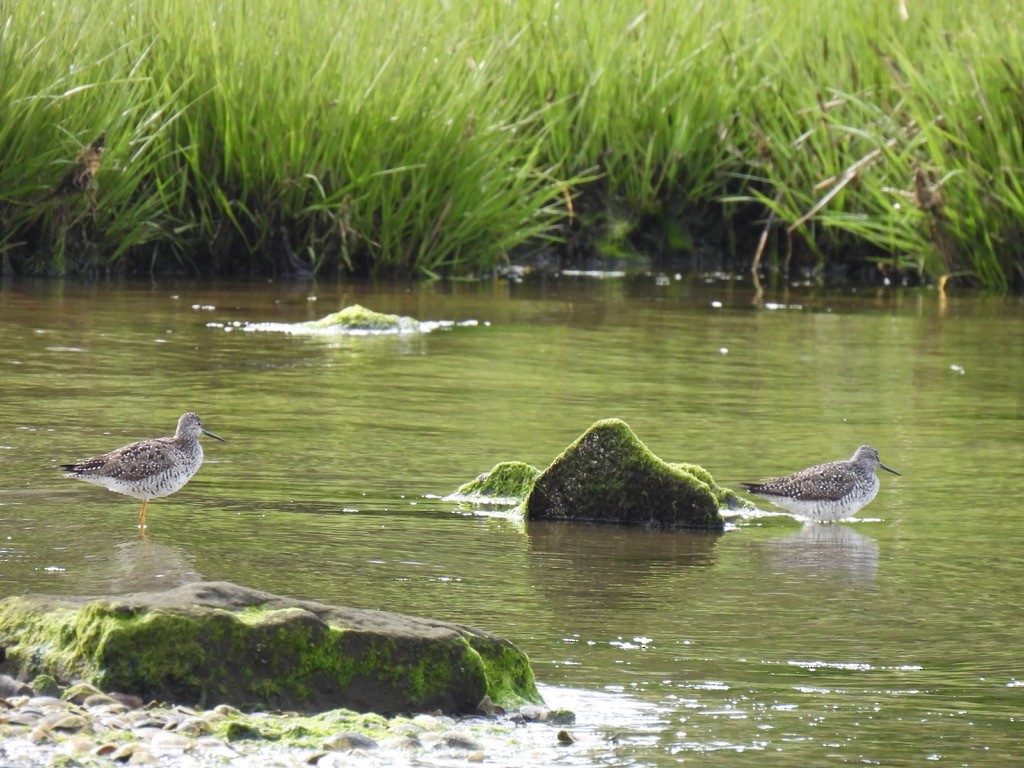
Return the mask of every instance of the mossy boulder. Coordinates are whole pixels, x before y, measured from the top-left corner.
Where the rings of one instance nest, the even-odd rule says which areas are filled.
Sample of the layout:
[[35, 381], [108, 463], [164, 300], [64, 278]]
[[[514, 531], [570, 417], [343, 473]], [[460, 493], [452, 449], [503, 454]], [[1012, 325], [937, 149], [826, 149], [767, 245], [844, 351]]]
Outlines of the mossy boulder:
[[720, 513], [719, 496], [726, 497], [729, 492], [715, 486], [709, 474], [702, 469], [666, 463], [651, 452], [624, 422], [618, 419], [607, 419], [596, 423], [567, 448], [553, 463], [536, 478], [525, 505], [526, 519], [531, 520], [557, 520], [591, 522], [670, 529], [694, 528], [721, 529], [725, 525]]
[[464, 484], [445, 499], [456, 501], [517, 504], [526, 499], [530, 493], [537, 477], [541, 474], [541, 470], [529, 464], [516, 461], [498, 463], [491, 470]]
[[341, 708], [387, 715], [440, 710], [449, 714], [474, 713], [485, 697], [506, 709], [541, 701], [527, 657], [507, 640], [467, 626], [385, 612], [336, 607], [285, 598], [223, 582], [199, 582], [169, 590], [100, 598], [27, 595], [0, 600], [0, 671], [26, 681], [44, 673], [64, 684], [83, 679], [99, 688], [136, 694], [145, 698], [197, 706], [229, 703], [242, 709], [281, 709], [310, 712]]
[[733, 490], [718, 485], [714, 480], [710, 472], [699, 465], [690, 463], [670, 463], [670, 465], [706, 484], [718, 502], [720, 509], [736, 510], [741, 509], [754, 510], [755, 506], [748, 501], [738, 496]]
[[314, 321], [299, 324], [304, 327], [315, 330], [326, 330], [357, 333], [415, 333], [421, 330], [419, 321], [409, 317], [377, 312], [358, 305], [354, 304]]

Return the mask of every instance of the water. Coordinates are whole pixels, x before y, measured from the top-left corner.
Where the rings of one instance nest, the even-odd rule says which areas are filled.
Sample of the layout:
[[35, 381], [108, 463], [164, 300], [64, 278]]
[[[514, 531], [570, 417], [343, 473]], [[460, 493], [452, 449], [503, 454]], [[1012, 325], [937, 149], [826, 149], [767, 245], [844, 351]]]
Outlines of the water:
[[[1024, 307], [1017, 298], [948, 298], [925, 293], [778, 294], [760, 309], [738, 288], [628, 277], [614, 280], [553, 280], [540, 285], [360, 286], [154, 284], [121, 286], [17, 285], [0, 289], [0, 592], [109, 593], [170, 586], [193, 578], [226, 579], [272, 592], [339, 604], [399, 611], [468, 623], [508, 637], [529, 653], [549, 704], [578, 708], [580, 744], [545, 755], [560, 764], [667, 766], [698, 758], [702, 765], [1007, 765], [1024, 755], [1024, 613], [1019, 609], [1024, 557], [1019, 541], [1024, 463]], [[668, 460], [700, 462], [727, 486], [849, 455], [866, 442], [904, 476], [883, 475], [881, 492], [853, 523], [805, 528], [789, 517], [749, 517], [725, 534], [663, 533], [520, 522], [501, 515], [475, 514], [438, 498], [500, 461], [516, 459], [544, 466], [597, 418], [624, 418], [655, 453]], [[207, 463], [183, 491], [150, 504], [148, 540], [139, 539], [136, 501], [62, 478], [55, 464], [172, 431], [178, 415], [191, 408], [228, 444], [206, 441]], [[409, 337], [316, 338], [241, 331], [235, 323], [313, 320], [352, 302], [428, 320], [479, 321], [479, 325]], [[537, 765], [535, 753], [509, 762]]]

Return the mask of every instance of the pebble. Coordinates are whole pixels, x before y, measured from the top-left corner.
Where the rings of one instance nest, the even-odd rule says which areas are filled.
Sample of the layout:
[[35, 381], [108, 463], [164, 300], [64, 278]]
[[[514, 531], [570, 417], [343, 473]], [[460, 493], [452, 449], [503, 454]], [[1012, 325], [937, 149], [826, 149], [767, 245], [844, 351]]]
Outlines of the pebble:
[[521, 708], [519, 713], [524, 720], [529, 721], [543, 721], [547, 719], [551, 711], [544, 707], [533, 705], [526, 705]]
[[173, 754], [182, 754], [193, 746], [193, 741], [187, 737], [168, 731], [162, 731], [153, 735], [149, 742], [150, 749], [155, 755], [162, 756]]
[[95, 696], [103, 696], [104, 694], [96, 687], [86, 683], [77, 683], [67, 688], [62, 698], [76, 704], [85, 704], [89, 698]]
[[440, 739], [441, 743], [448, 748], [472, 751], [479, 751], [481, 748], [480, 744], [473, 738], [467, 734], [456, 731], [447, 731], [441, 734]]
[[325, 750], [345, 751], [358, 750], [367, 750], [378, 749], [378, 743], [369, 737], [357, 732], [343, 732], [335, 735], [325, 742], [323, 746]]
[[[0, 675], [0, 722], [0, 766], [13, 765], [35, 768], [57, 765], [173, 765], [180, 768], [207, 768], [242, 765], [255, 768], [338, 768], [342, 766], [404, 764], [447, 765], [453, 757], [468, 762], [498, 762], [522, 732], [524, 722], [543, 722], [549, 714], [545, 707], [524, 707], [525, 712], [461, 719], [435, 713], [389, 719], [378, 715], [357, 715], [342, 709], [321, 714], [315, 721], [319, 739], [308, 721], [295, 714], [244, 713], [225, 703], [203, 711], [181, 706], [160, 706], [129, 694], [100, 691], [93, 686], [79, 683], [61, 690], [48, 683], [45, 695], [12, 678]], [[556, 730], [547, 724], [530, 727]]]
[[31, 689], [23, 683], [7, 675], [0, 675], [0, 696], [5, 699], [16, 696], [23, 695], [31, 695]]
[[423, 749], [424, 745], [418, 738], [410, 736], [400, 735], [381, 740], [379, 746], [383, 749], [390, 751], [407, 752], [415, 752]]
[[223, 716], [212, 712], [212, 716], [208, 719], [196, 716], [189, 717], [179, 722], [174, 729], [176, 733], [194, 738], [211, 732], [214, 730], [216, 722], [220, 722], [227, 719]]
[[239, 753], [223, 741], [213, 737], [204, 737], [196, 740], [195, 749], [213, 760], [225, 760], [237, 757]]
[[92, 708], [103, 705], [111, 705], [127, 712], [128, 707], [111, 697], [101, 693], [97, 693], [87, 697], [81, 702], [85, 707]]
[[74, 736], [64, 741], [61, 745], [60, 751], [72, 757], [78, 757], [92, 753], [95, 748], [93, 740], [85, 736]]

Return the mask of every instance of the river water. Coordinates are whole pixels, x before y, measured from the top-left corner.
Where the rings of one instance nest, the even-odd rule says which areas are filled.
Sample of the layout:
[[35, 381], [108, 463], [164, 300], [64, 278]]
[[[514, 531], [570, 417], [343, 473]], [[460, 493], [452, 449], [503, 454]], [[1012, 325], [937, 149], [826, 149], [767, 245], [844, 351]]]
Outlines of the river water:
[[[578, 708], [577, 745], [517, 759], [520, 765], [705, 765], [1009, 765], [1024, 758], [1024, 306], [1018, 298], [936, 296], [932, 291], [779, 292], [758, 305], [738, 286], [642, 276], [612, 279], [565, 278], [529, 283], [374, 285], [244, 284], [12, 284], [0, 292], [0, 592], [117, 593], [217, 578], [308, 600], [425, 615], [474, 625], [510, 638], [529, 654], [549, 705]], [[853, 523], [805, 526], [785, 515], [738, 519], [725, 534], [672, 533], [524, 523], [496, 510], [468, 510], [440, 498], [501, 460], [523, 460], [543, 467], [591, 424], [604, 417], [622, 417], [662, 459], [701, 463], [725, 486], [847, 456], [867, 442], [903, 477], [882, 473], [880, 494]], [[184, 490], [149, 504], [147, 539], [136, 528], [137, 502], [63, 477], [54, 465], [172, 430], [184, 410], [196, 410], [225, 443], [205, 440], [207, 463]], [[351, 304], [460, 325], [406, 337], [315, 337], [243, 330], [244, 323], [309, 321]]]

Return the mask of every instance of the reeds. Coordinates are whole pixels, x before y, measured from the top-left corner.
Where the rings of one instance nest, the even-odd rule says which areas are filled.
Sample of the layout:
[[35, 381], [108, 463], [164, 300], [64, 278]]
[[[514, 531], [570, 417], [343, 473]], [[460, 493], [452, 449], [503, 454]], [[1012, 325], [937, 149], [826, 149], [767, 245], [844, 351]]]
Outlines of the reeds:
[[[935, 278], [962, 275], [995, 290], [1024, 285], [1024, 201], [1020, 179], [1024, 164], [1024, 65], [1019, 24], [1024, 13], [1017, 4], [997, 2], [968, 5], [950, 3], [912, 4], [904, 16], [900, 4], [838, 2], [802, 9], [808, 14], [797, 34], [812, 42], [777, 58], [780, 63], [754, 95], [754, 107], [743, 116], [760, 148], [748, 192], [772, 212], [781, 239], [796, 240], [817, 252], [820, 267], [837, 253], [852, 249], [894, 270], [911, 269]], [[833, 16], [839, 23], [825, 24], [821, 14]]]
[[[831, 267], [874, 260], [890, 273], [917, 272], [934, 279], [953, 274], [997, 290], [1024, 285], [1024, 9], [1014, 2], [900, 4], [897, 0], [648, 2], [501, 0], [478, 4], [420, 0], [383, 4], [324, 0], [98, 4], [9, 0], [0, 9], [0, 252], [7, 272], [188, 271], [203, 274], [343, 271], [358, 274], [483, 275], [516, 253], [585, 244], [599, 253], [685, 255], [703, 240], [728, 248], [723, 261], [823, 274]], [[106, 155], [90, 193], [52, 195], [79, 152], [105, 130]]]

